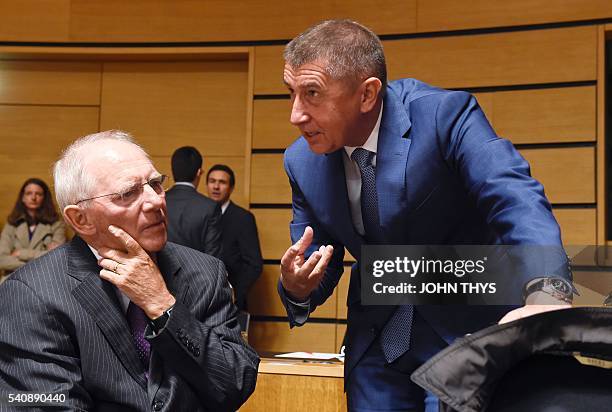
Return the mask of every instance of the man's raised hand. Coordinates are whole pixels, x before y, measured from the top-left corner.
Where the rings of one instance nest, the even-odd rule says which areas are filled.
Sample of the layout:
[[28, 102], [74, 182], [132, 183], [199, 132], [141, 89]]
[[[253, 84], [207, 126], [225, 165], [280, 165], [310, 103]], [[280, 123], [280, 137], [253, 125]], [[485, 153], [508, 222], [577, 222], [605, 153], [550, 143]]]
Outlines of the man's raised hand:
[[309, 225], [299, 240], [286, 251], [281, 260], [281, 282], [285, 290], [289, 293], [290, 297], [299, 301], [304, 301], [308, 299], [311, 293], [319, 284], [324, 274], [333, 253], [333, 245], [321, 246], [318, 251], [313, 252], [309, 258], [305, 260], [304, 253], [312, 243], [313, 237], [313, 230]]

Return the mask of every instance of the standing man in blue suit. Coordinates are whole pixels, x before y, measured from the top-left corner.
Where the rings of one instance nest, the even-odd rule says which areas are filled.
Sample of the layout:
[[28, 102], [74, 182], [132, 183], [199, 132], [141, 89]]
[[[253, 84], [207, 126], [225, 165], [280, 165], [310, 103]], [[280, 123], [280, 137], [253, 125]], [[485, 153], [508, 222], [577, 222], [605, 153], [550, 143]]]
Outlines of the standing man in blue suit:
[[[531, 244], [561, 247], [560, 230], [540, 184], [530, 176], [529, 166], [509, 141], [497, 137], [474, 98], [469, 93], [441, 90], [411, 78], [387, 83], [385, 58], [379, 38], [359, 23], [344, 21], [325, 21], [305, 31], [286, 46], [284, 80], [290, 92], [292, 104], [291, 121], [303, 135], [285, 151], [285, 165], [293, 194], [293, 217], [290, 227], [293, 244], [282, 257], [279, 291], [292, 327], [304, 324], [310, 314], [331, 295], [343, 272], [344, 247], [360, 262], [361, 246], [368, 244]], [[410, 373], [457, 337], [497, 322], [509, 310], [495, 307], [391, 306], [362, 306], [358, 263], [352, 268], [348, 299], [345, 378], [349, 410], [355, 411], [408, 410], [437, 410], [437, 400], [410, 381]], [[570, 278], [564, 255], [560, 273], [517, 274], [516, 284], [529, 288], [526, 303], [555, 303], [548, 306], [528, 305], [510, 312], [504, 320], [522, 317], [542, 310], [565, 307], [572, 298], [550, 290], [550, 282], [567, 286]]]

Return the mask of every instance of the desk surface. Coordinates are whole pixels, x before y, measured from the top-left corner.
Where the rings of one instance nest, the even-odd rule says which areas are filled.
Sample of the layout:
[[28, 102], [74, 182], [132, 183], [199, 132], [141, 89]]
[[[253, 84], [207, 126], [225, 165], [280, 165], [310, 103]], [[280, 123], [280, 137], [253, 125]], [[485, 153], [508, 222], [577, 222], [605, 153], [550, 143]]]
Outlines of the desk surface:
[[276, 374], [291, 375], [314, 376], [331, 377], [342, 378], [344, 373], [344, 363], [337, 361], [308, 361], [293, 359], [289, 359], [266, 357], [262, 357], [260, 363], [258, 372], [262, 374]]

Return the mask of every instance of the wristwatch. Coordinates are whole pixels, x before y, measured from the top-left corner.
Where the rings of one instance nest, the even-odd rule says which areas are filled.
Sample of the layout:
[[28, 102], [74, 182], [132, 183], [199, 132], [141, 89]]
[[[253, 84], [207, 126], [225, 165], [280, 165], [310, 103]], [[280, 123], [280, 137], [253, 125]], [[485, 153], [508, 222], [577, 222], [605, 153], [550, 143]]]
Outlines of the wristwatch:
[[167, 322], [174, 307], [174, 305], [165, 311], [158, 317], [154, 319], [149, 319], [149, 324], [155, 335], [156, 334], [160, 331], [160, 330], [164, 328]]
[[540, 291], [550, 295], [559, 300], [565, 301], [567, 303], [572, 303], [574, 293], [578, 292], [568, 280], [562, 278], [552, 277], [543, 277], [534, 279], [528, 283], [525, 289], [523, 298], [525, 299], [532, 293]]

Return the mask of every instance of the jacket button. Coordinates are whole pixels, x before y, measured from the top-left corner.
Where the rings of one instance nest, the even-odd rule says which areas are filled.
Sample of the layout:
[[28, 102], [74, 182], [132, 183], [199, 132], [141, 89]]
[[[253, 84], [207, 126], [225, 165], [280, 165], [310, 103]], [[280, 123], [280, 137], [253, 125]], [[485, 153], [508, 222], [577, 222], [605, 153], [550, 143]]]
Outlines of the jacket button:
[[153, 410], [156, 411], [161, 411], [163, 406], [163, 402], [159, 401], [155, 401], [153, 405]]
[[194, 352], [195, 357], [199, 357], [200, 356], [200, 352], [199, 348], [196, 348]]

